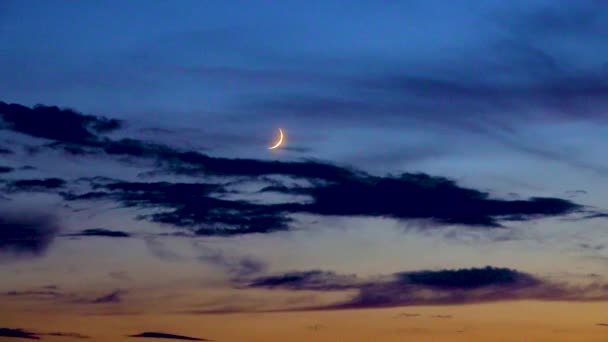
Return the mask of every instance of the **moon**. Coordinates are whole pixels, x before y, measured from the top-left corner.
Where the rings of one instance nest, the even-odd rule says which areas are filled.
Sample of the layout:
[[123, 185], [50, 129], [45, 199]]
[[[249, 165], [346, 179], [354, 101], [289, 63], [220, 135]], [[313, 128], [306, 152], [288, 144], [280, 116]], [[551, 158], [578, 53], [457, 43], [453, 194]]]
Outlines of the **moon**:
[[282, 129], [279, 128], [279, 138], [277, 142], [272, 146], [268, 147], [268, 149], [273, 150], [279, 147], [283, 144], [284, 136]]

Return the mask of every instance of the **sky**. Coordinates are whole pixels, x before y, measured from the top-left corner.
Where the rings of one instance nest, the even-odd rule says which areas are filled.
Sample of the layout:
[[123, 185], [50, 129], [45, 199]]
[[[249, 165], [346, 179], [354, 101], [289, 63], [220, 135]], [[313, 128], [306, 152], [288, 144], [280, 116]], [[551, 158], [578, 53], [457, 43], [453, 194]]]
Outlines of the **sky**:
[[[0, 301], [0, 339], [87, 340], [339, 341], [605, 341], [608, 336], [608, 237], [605, 232], [608, 215], [607, 109], [608, 101], [608, 4], [603, 1], [530, 0], [496, 1], [321, 1], [30, 1], [0, 0]], [[286, 135], [282, 146], [271, 151], [280, 127]]]

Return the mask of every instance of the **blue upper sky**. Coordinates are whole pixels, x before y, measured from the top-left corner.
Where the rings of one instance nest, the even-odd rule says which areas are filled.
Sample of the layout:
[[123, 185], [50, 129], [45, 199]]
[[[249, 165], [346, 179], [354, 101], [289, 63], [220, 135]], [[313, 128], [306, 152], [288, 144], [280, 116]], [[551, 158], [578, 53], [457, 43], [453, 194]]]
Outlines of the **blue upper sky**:
[[96, 1], [88, 2], [58, 1], [35, 3], [8, 0], [0, 4], [0, 91], [5, 101], [33, 105], [37, 103], [70, 107], [84, 112], [128, 119], [132, 128], [173, 128], [182, 132], [178, 137], [157, 135], [153, 138], [187, 143], [212, 153], [251, 157], [268, 157], [260, 147], [268, 143], [277, 127], [285, 127], [293, 150], [280, 158], [314, 157], [352, 164], [381, 174], [411, 169], [444, 172], [447, 164], [454, 177], [466, 176], [466, 170], [486, 168], [501, 177], [518, 172], [516, 168], [532, 169], [545, 163], [583, 171], [591, 177], [606, 173], [608, 167], [600, 158], [605, 129], [595, 124], [604, 121], [607, 84], [606, 5], [600, 1], [358, 1], [345, 4], [341, 1], [178, 1]]

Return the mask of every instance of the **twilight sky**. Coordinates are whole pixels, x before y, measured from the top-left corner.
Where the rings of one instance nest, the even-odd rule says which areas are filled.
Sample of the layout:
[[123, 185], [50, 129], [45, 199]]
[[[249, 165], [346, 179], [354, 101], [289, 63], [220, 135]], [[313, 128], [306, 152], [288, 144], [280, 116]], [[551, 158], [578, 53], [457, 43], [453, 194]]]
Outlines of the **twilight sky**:
[[[402, 341], [405, 337], [421, 341], [521, 341], [604, 341], [608, 335], [608, 235], [608, 162], [604, 157], [608, 141], [608, 3], [601, 1], [514, 0], [510, 1], [280, 1], [4, 1], [0, 2], [0, 302], [0, 337], [61, 341], [89, 337], [91, 341], [186, 338], [220, 341]], [[280, 127], [287, 133], [285, 146], [268, 151]]]

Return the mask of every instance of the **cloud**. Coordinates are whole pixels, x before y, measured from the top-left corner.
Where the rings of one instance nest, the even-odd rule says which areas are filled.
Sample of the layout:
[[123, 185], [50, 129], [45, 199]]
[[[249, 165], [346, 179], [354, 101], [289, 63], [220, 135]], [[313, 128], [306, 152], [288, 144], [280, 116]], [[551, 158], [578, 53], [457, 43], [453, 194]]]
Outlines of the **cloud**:
[[184, 340], [195, 341], [212, 341], [206, 339], [191, 337], [171, 334], [158, 332], [145, 332], [138, 334], [134, 335], [130, 335], [127, 337], [143, 338], [166, 339]]
[[48, 332], [50, 333], [39, 332], [35, 333], [22, 329], [0, 328], [0, 336], [5, 337], [18, 338], [25, 339], [40, 340], [41, 338], [40, 336], [65, 337], [69, 338], [86, 339], [91, 337], [86, 335], [70, 332]]
[[273, 276], [269, 276], [257, 278], [247, 284], [247, 288], [260, 288], [279, 289], [298, 290], [329, 291], [355, 289], [362, 285], [355, 275], [339, 275], [333, 272], [314, 270], [313, 271], [295, 272], [291, 272]]
[[488, 227], [503, 227], [502, 221], [521, 221], [568, 214], [582, 211], [583, 207], [568, 200], [557, 198], [537, 198], [512, 200], [494, 199], [487, 193], [473, 189], [460, 187], [453, 180], [422, 174], [405, 174], [395, 177], [353, 176], [333, 182], [311, 182], [311, 186], [290, 187], [274, 183], [260, 190], [260, 194], [273, 192], [290, 195], [299, 195], [311, 199], [306, 203], [259, 204], [241, 200], [232, 200], [217, 198], [228, 192], [223, 184], [197, 183], [90, 181], [95, 191], [78, 194], [63, 193], [65, 200], [109, 200], [117, 202], [126, 208], [157, 209], [165, 208], [170, 210], [141, 215], [137, 218], [188, 229], [198, 236], [229, 236], [256, 233], [268, 233], [288, 230], [292, 220], [288, 214], [304, 213], [320, 215], [347, 216], [387, 217], [404, 220], [411, 219], [427, 219], [440, 224], [455, 224]]
[[118, 303], [122, 302], [122, 299], [123, 295], [127, 293], [126, 291], [122, 290], [117, 290], [112, 292], [94, 299], [89, 301], [89, 303], [94, 304], [101, 304]]
[[13, 154], [15, 153], [11, 150], [6, 148], [0, 147], [0, 154]]
[[117, 182], [119, 183], [100, 184], [95, 187], [107, 190], [66, 197], [70, 200], [98, 200], [103, 199], [116, 201], [127, 207], [150, 208], [168, 208], [173, 210], [146, 215], [141, 215], [140, 218], [163, 224], [169, 224], [179, 227], [194, 227], [194, 231], [197, 235], [206, 236], [216, 235], [221, 236], [256, 233], [266, 233], [288, 229], [287, 224], [290, 220], [282, 216], [280, 211], [270, 206], [254, 204], [243, 201], [230, 201], [211, 197], [210, 194], [224, 191], [220, 185], [200, 183], [180, 183], [158, 182], [152, 183], [130, 182]]
[[93, 141], [97, 139], [95, 133], [109, 132], [120, 128], [121, 124], [119, 120], [105, 118], [82, 114], [70, 109], [62, 109], [52, 106], [44, 106], [40, 105], [30, 109], [31, 108], [16, 104], [8, 104], [0, 101], [0, 118], [14, 131], [30, 135], [36, 137], [50, 139], [63, 142], [82, 143]]
[[64, 180], [57, 178], [47, 178], [45, 179], [33, 179], [19, 180], [13, 181], [8, 183], [6, 187], [8, 192], [42, 192], [59, 189], [65, 186], [66, 182]]
[[48, 248], [53, 241], [59, 231], [59, 227], [56, 218], [51, 215], [34, 212], [6, 212], [0, 212], [0, 253], [5, 253], [17, 255], [29, 255], [38, 256], [43, 254]]
[[349, 300], [328, 305], [293, 309], [294, 310], [327, 310], [381, 308], [422, 305], [451, 305], [516, 300], [585, 301], [599, 301], [608, 300], [608, 284], [600, 283], [592, 283], [585, 285], [574, 285], [552, 282], [529, 274], [506, 268], [488, 267], [476, 268], [432, 271], [428, 270], [396, 273], [391, 275], [359, 280], [353, 276], [341, 276], [331, 272], [314, 271], [304, 272], [295, 272], [256, 278], [245, 284], [236, 284], [236, 288], [270, 288], [274, 289], [328, 291], [342, 290], [357, 291]]
[[[305, 203], [289, 203], [266, 205], [244, 200], [229, 200], [221, 197], [229, 192], [224, 184], [206, 183], [134, 182], [89, 180], [94, 191], [86, 193], [61, 192], [66, 200], [112, 200], [127, 208], [154, 209], [154, 213], [139, 215], [140, 219], [187, 229], [198, 236], [228, 236], [257, 233], [268, 233], [290, 230], [291, 214], [305, 213], [313, 215], [387, 217], [401, 220], [424, 219], [440, 224], [452, 224], [487, 227], [502, 227], [504, 221], [517, 221], [568, 214], [583, 210], [582, 206], [566, 199], [533, 197], [528, 199], [508, 200], [493, 198], [488, 193], [460, 186], [450, 179], [423, 174], [406, 173], [396, 176], [374, 177], [362, 171], [329, 163], [309, 160], [287, 162], [213, 157], [194, 151], [179, 150], [168, 146], [131, 139], [113, 140], [96, 136], [94, 132], [116, 129], [119, 125], [109, 123], [109, 119], [83, 116], [72, 112], [66, 114], [57, 109], [44, 109], [45, 115], [58, 115], [60, 121], [64, 114], [73, 119], [86, 134], [81, 132], [77, 138], [54, 137], [53, 148], [67, 148], [71, 152], [101, 154], [134, 158], [140, 160], [154, 160], [158, 171], [172, 174], [218, 176], [252, 182], [262, 181], [264, 176], [280, 175], [307, 181], [311, 185], [294, 187], [274, 182], [260, 192], [260, 197], [266, 192], [303, 196], [309, 200]], [[421, 87], [436, 95], [451, 91], [470, 97], [480, 91], [486, 96], [487, 91], [415, 78], [397, 81], [399, 87]], [[60, 179], [50, 179], [14, 181], [6, 187], [15, 191], [45, 191], [63, 188], [66, 183]], [[30, 113], [37, 110], [15, 105], [19, 111]], [[34, 132], [23, 130], [27, 134], [35, 136]], [[97, 129], [86, 130], [91, 125]]]
[[93, 229], [86, 229], [76, 233], [62, 235], [64, 236], [77, 237], [103, 237], [120, 238], [124, 238], [131, 237], [131, 234], [121, 231], [112, 230], [101, 228], [97, 228]]
[[13, 171], [15, 169], [11, 167], [0, 166], [0, 173], [8, 173]]
[[240, 279], [246, 279], [264, 272], [267, 268], [267, 264], [262, 261], [250, 256], [242, 256], [228, 255], [227, 253], [209, 248], [205, 246], [197, 245], [200, 254], [198, 260], [217, 266], [223, 269], [237, 281]]
[[28, 339], [39, 340], [40, 338], [39, 336], [31, 332], [22, 329], [0, 328], [0, 336], [7, 337], [17, 338]]
[[501, 227], [499, 220], [528, 220], [535, 217], [561, 215], [578, 211], [583, 208], [567, 200], [555, 198], [531, 198], [527, 200], [511, 200], [491, 199], [488, 193], [458, 186], [455, 182], [446, 178], [427, 175], [407, 173], [397, 177], [371, 177], [350, 179], [337, 183], [324, 184], [309, 188], [268, 187], [262, 191], [304, 195], [312, 197], [313, 201], [309, 204], [294, 206], [290, 208], [295, 212], [305, 212], [322, 215], [359, 216], [377, 216], [401, 219], [428, 219], [445, 224], [460, 224], [493, 227]]
[[48, 301], [57, 303], [74, 304], [110, 304], [121, 303], [123, 300], [123, 296], [128, 293], [128, 291], [120, 289], [101, 295], [95, 296], [85, 295], [77, 293], [64, 291], [57, 287], [44, 287], [40, 288], [8, 291], [0, 294], [0, 296], [21, 298], [38, 301]]
[[608, 327], [608, 323], [598, 323], [595, 325], [600, 326]]

